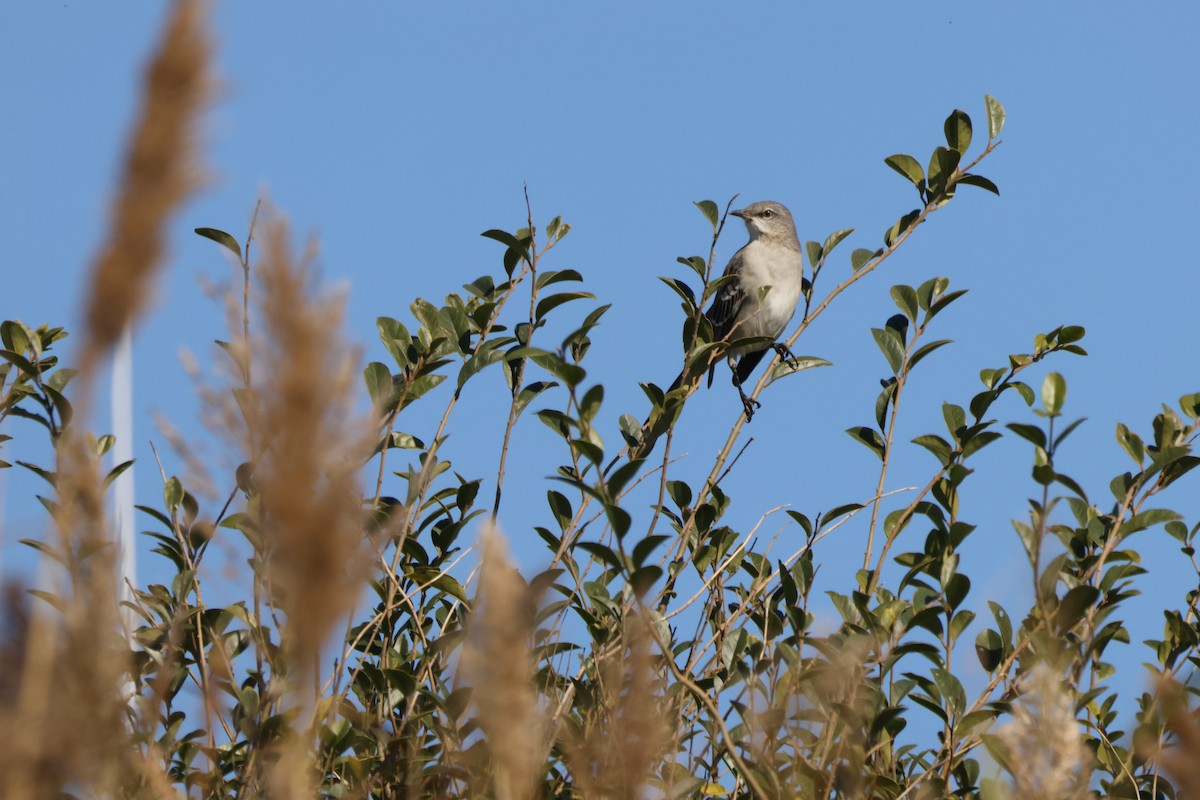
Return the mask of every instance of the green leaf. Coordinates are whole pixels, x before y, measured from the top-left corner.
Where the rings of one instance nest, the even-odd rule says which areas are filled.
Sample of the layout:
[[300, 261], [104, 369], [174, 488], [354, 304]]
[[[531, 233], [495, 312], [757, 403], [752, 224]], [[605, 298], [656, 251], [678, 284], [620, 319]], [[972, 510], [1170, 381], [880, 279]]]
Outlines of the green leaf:
[[515, 403], [515, 414], [519, 416], [533, 399], [545, 391], [558, 386], [559, 384], [553, 381], [536, 381], [528, 384], [521, 390]]
[[595, 384], [586, 391], [579, 403], [579, 411], [580, 419], [584, 421], [589, 422], [594, 419], [600, 408], [603, 401], [604, 393], [604, 388], [602, 384]]
[[879, 251], [874, 251], [860, 248], [853, 251], [851, 255], [851, 263], [853, 271], [857, 272], [865, 266], [874, 258], [878, 255]]
[[931, 434], [915, 437], [912, 442], [924, 448], [936, 456], [942, 465], [949, 465], [952, 456], [953, 450], [950, 444], [939, 436]]
[[931, 672], [939, 691], [951, 716], [964, 709], [966, 702], [965, 692], [958, 678], [943, 668], [933, 667]]
[[902, 154], [895, 154], [885, 158], [885, 163], [897, 172], [907, 178], [920, 189], [925, 179], [924, 171], [918, 161], [910, 155]]
[[1035, 482], [1043, 486], [1047, 486], [1052, 483], [1057, 479], [1057, 475], [1052, 466], [1048, 464], [1037, 464], [1032, 469], [1032, 476]]
[[1128, 535], [1155, 525], [1183, 519], [1181, 515], [1171, 510], [1165, 509], [1150, 509], [1134, 515], [1124, 522], [1121, 528], [1122, 535]]
[[45, 382], [47, 386], [57, 391], [62, 392], [71, 379], [77, 374], [77, 370], [66, 368], [62, 368], [55, 371]]
[[604, 509], [609, 522], [614, 532], [618, 539], [622, 539], [628, 531], [632, 523], [632, 518], [629, 512], [614, 503], [604, 503]]
[[407, 574], [423, 588], [431, 587], [446, 593], [463, 602], [468, 602], [468, 597], [465, 590], [453, 577], [434, 567], [415, 567]]
[[789, 509], [786, 513], [802, 528], [807, 536], [812, 537], [812, 523], [806, 515]]
[[892, 247], [898, 238], [908, 230], [920, 216], [920, 209], [916, 209], [903, 216], [886, 231], [884, 237], [884, 242], [887, 247]]
[[630, 588], [636, 596], [641, 596], [651, 589], [656, 582], [662, 577], [663, 569], [656, 565], [649, 565], [635, 569], [629, 579]]
[[824, 527], [836, 519], [847, 514], [854, 512], [864, 507], [861, 503], [850, 503], [836, 507], [821, 515], [819, 522], [818, 527]]
[[960, 154], [956, 151], [938, 146], [931, 156], [928, 168], [928, 185], [931, 191], [942, 191], [946, 188], [959, 164]]
[[894, 329], [890, 328], [872, 328], [872, 334], [877, 345], [885, 357], [893, 374], [899, 375], [904, 363], [905, 349], [899, 335]]
[[571, 229], [571, 225], [562, 221], [561, 215], [554, 217], [546, 226], [546, 232], [548, 239], [556, 242], [566, 236]]
[[643, 431], [641, 423], [634, 417], [628, 414], [622, 414], [619, 418], [618, 423], [621, 434], [627, 445], [634, 447], [640, 445], [643, 440]]
[[169, 512], [173, 513], [179, 508], [184, 496], [184, 490], [182, 484], [178, 478], [173, 476], [167, 480], [164, 486], [164, 503]]
[[1049, 372], [1043, 382], [1041, 396], [1045, 411], [1052, 416], [1058, 415], [1061, 411], [1066, 395], [1066, 384], [1062, 375], [1056, 372]]
[[194, 232], [200, 236], [214, 241], [228, 249], [241, 261], [242, 255], [240, 245], [236, 239], [228, 233], [219, 229], [204, 227], [194, 228]]
[[619, 495], [627, 484], [637, 473], [644, 464], [644, 459], [633, 459], [619, 467], [609, 475], [605, 483], [605, 489], [612, 498]]
[[883, 518], [883, 535], [888, 537], [889, 541], [894, 536], [907, 527], [908, 523], [912, 522], [912, 516], [907, 509], [897, 509], [888, 512], [888, 516]]
[[1016, 391], [1023, 399], [1027, 406], [1032, 406], [1035, 400], [1033, 391], [1031, 387], [1024, 383], [1019, 381], [1015, 381], [1008, 384], [1008, 387]]
[[1012, 649], [1013, 639], [1013, 631], [1011, 619], [1003, 607], [993, 601], [988, 601], [988, 605], [1000, 630], [1004, 647], [1006, 651]]
[[517, 265], [521, 261], [529, 262], [528, 244], [531, 240], [527, 233], [523, 238], [498, 229], [492, 229], [482, 233], [481, 236], [492, 239], [506, 245], [507, 249], [503, 259], [504, 268], [507, 275], [511, 277]]
[[1116, 430], [1116, 437], [1118, 442], [1139, 467], [1144, 463], [1145, 453], [1144, 443], [1140, 436], [1130, 430], [1122, 423], [1117, 423]]
[[1072, 629], [1100, 595], [1100, 590], [1091, 585], [1083, 584], [1070, 589], [1060, 602], [1055, 614], [1055, 620], [1057, 629], [1060, 634], [1065, 634]]
[[938, 313], [954, 301], [965, 294], [968, 290], [958, 290], [958, 291], [942, 294], [930, 305], [929, 312], [929, 316], [932, 317]]
[[541, 367], [557, 377], [569, 386], [576, 386], [586, 378], [586, 371], [580, 366], [569, 363], [560, 357], [552, 353], [532, 356], [533, 361]]
[[[0, 350], [0, 357], [17, 367], [23, 375], [32, 381], [36, 381], [41, 372], [30, 362], [15, 350]], [[14, 327], [13, 331], [18, 341], [14, 343], [14, 347], [20, 343], [18, 329]]]
[[985, 95], [985, 106], [988, 119], [989, 139], [994, 139], [1001, 131], [1005, 123], [1006, 115], [1004, 107], [993, 97], [989, 95]]
[[1162, 486], [1168, 486], [1188, 472], [1200, 465], [1200, 457], [1185, 455], [1174, 459], [1165, 465], [1162, 472]]
[[975, 613], [965, 609], [954, 615], [949, 626], [949, 631], [950, 639], [952, 643], [958, 638], [966, 627], [975, 619]]
[[956, 185], [960, 184], [978, 187], [990, 192], [999, 196], [1000, 194], [998, 187], [988, 178], [978, 175], [968, 173], [964, 173], [957, 178], [955, 182]]
[[[485, 298], [489, 298], [495, 293], [495, 283], [493, 278], [489, 275], [483, 275], [472, 282], [463, 286], [469, 293], [477, 297]], [[540, 275], [538, 286], [542, 286]]]
[[903, 285], [896, 285], [890, 288], [890, 295], [897, 306], [914, 325], [917, 321], [918, 305], [917, 296], [915, 291], [911, 286]]
[[886, 450], [886, 443], [882, 437], [875, 429], [864, 426], [847, 428], [846, 433], [869, 448], [882, 460], [885, 458]]
[[1063, 345], [1082, 340], [1086, 333], [1086, 329], [1082, 326], [1071, 325], [1064, 326], [1059, 330], [1057, 338], [1058, 344]]
[[1005, 426], [1036, 446], [1044, 449], [1047, 443], [1045, 433], [1042, 429], [1035, 426], [1023, 423], [1009, 423]]
[[1200, 393], [1193, 393], [1181, 396], [1179, 401], [1181, 409], [1185, 415], [1194, 420], [1200, 417]]
[[659, 545], [672, 538], [664, 535], [653, 535], [647, 537], [636, 544], [633, 549], [631, 555], [633, 563], [635, 567], [640, 567]]
[[567, 302], [579, 299], [594, 299], [595, 297], [591, 292], [574, 291], [576, 292], [565, 292], [548, 296], [540, 300], [537, 304], [535, 315], [535, 319], [539, 320], [545, 317], [547, 313], [553, 309]]
[[[0, 324], [0, 338], [6, 349], [19, 356], [23, 356], [27, 350], [37, 358], [39, 347], [39, 340], [26, 325], [18, 320], [7, 320]], [[28, 368], [32, 377], [32, 368]]]
[[1067, 436], [1079, 426], [1086, 422], [1086, 418], [1079, 418], [1069, 424], [1056, 435], [1054, 442], [1055, 449], [1059, 446]]
[[525, 247], [522, 241], [509, 232], [497, 229], [490, 229], [480, 234], [483, 237], [492, 239], [501, 243], [512, 249], [519, 251], [523, 256], [525, 252]]
[[705, 217], [710, 223], [715, 231], [719, 223], [719, 209], [716, 203], [710, 200], [694, 201], [694, 205], [703, 213]]
[[823, 256], [823, 250], [820, 244], [814, 241], [807, 241], [805, 244], [806, 252], [810, 266], [815, 270]]
[[1164, 526], [1166, 532], [1181, 543], [1188, 544], [1188, 529], [1185, 523], [1177, 521], [1169, 521]]
[[945, 401], [942, 406], [943, 416], [948, 431], [956, 443], [959, 439], [959, 433], [966, 425], [966, 415], [964, 410], [960, 406]]
[[781, 378], [798, 372], [820, 367], [833, 365], [829, 360], [812, 356], [798, 356], [792, 359], [781, 360], [773, 369], [767, 385]]
[[536, 283], [538, 290], [552, 284], [566, 281], [581, 282], [583, 279], [582, 275], [576, 270], [572, 269], [565, 269], [561, 270], [549, 270], [539, 274]]
[[445, 380], [446, 375], [442, 374], [427, 374], [415, 380], [409, 385], [409, 389], [405, 399], [405, 406], [409, 405], [439, 385]]
[[956, 151], [961, 155], [966, 153], [969, 148], [972, 138], [972, 126], [970, 118], [965, 111], [955, 109], [947, 118], [944, 124], [944, 129], [947, 145], [951, 149]]
[[405, 449], [425, 449], [425, 445], [423, 441], [410, 434], [397, 431], [392, 431], [388, 445], [389, 448]]
[[989, 628], [980, 631], [975, 640], [976, 653], [981, 665], [989, 673], [994, 671], [1002, 662], [1004, 654], [1004, 645], [1000, 635], [997, 631]]
[[680, 257], [676, 259], [679, 263], [686, 265], [694, 271], [701, 280], [705, 275], [707, 264], [706, 260], [700, 256], [693, 256], [688, 258]]
[[565, 531], [569, 525], [574, 513], [570, 501], [561, 493], [553, 490], [547, 491], [547, 500], [551, 510], [561, 530]]
[[910, 358], [908, 368], [910, 371], [922, 360], [928, 355], [940, 348], [948, 344], [952, 343], [952, 340], [938, 340], [929, 342], [917, 349]]
[[579, 541], [576, 546], [597, 559], [606, 566], [619, 572], [624, 570], [624, 564], [620, 557], [609, 547], [597, 543], [585, 541]]
[[827, 258], [834, 248], [850, 235], [854, 231], [853, 227], [839, 230], [829, 235], [821, 247], [823, 256]]
[[73, 409], [71, 405], [64, 395], [47, 385], [43, 385], [43, 391], [46, 396], [52, 402], [54, 407], [59, 413], [61, 423], [62, 427], [68, 425], [73, 417]]
[[691, 287], [685, 282], [675, 278], [671, 278], [660, 276], [659, 280], [666, 284], [682, 298], [689, 309], [695, 309], [697, 305], [695, 294]]
[[131, 459], [118, 464], [109, 471], [103, 480], [103, 485], [106, 489], [118, 477], [134, 465], [136, 459]]
[[392, 399], [393, 388], [392, 377], [386, 365], [378, 362], [370, 362], [364, 370], [364, 379], [366, 387], [374, 405], [382, 406]]

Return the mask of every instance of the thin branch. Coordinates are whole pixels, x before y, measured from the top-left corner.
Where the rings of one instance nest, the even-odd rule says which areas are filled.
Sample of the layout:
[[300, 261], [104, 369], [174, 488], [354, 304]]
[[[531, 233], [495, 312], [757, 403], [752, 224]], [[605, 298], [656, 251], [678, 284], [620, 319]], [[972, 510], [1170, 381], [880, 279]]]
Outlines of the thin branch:
[[[498, 468], [494, 501], [491, 516], [492, 522], [495, 523], [501, 502], [506, 463], [512, 433], [520, 411], [520, 396], [524, 380], [525, 368], [529, 359], [523, 358], [518, 362], [513, 379], [513, 390], [511, 403], [502, 442]], [[527, 185], [524, 186], [524, 195], [527, 212], [527, 223], [530, 239], [530, 249], [528, 262], [531, 279], [528, 319], [529, 333], [526, 345], [531, 344], [535, 331], [537, 298], [538, 294], [537, 277], [537, 267], [539, 259], [536, 240], [536, 232], [532, 219], [532, 213]]]

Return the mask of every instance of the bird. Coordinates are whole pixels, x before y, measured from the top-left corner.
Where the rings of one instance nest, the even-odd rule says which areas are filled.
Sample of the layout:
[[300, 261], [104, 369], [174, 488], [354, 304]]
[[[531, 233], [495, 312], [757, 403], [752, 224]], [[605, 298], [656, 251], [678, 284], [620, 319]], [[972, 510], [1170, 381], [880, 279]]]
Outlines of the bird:
[[[803, 256], [792, 215], [786, 206], [774, 201], [760, 201], [729, 213], [742, 219], [749, 233], [749, 241], [731, 258], [721, 277], [733, 277], [722, 285], [705, 315], [712, 327], [714, 340], [730, 342], [754, 337], [761, 341], [729, 348], [724, 354], [732, 373], [732, 381], [739, 393], [747, 423], [761, 404], [745, 394], [743, 384], [770, 348], [787, 361], [796, 359], [784, 343], [777, 341], [792, 318], [804, 290]], [[709, 364], [707, 385], [711, 387], [717, 363], [716, 358]], [[671, 388], [681, 385], [684, 377], [682, 373]], [[763, 344], [762, 338], [770, 339], [771, 343]]]

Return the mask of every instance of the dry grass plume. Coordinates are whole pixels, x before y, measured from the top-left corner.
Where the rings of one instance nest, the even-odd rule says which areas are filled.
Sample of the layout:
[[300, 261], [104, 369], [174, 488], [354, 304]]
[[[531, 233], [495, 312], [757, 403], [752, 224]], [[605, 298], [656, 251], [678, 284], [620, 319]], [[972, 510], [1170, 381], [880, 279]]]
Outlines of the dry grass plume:
[[[0, 752], [0, 795], [12, 799], [58, 797], [69, 789], [112, 795], [128, 785], [133, 770], [143, 774], [125, 724], [126, 702], [121, 690], [128, 658], [120, 632], [114, 557], [97, 457], [78, 430], [69, 426], [58, 442], [55, 486], [58, 497], [52, 516], [58, 535], [53, 544], [61, 567], [49, 567], [47, 588], [55, 597], [55, 609], [39, 600], [27, 615], [11, 602], [5, 605], [19, 634], [12, 639], [5, 661], [21, 665], [7, 677], [0, 712], [0, 729], [13, 732]], [[85, 309], [84, 349], [78, 360], [81, 374], [73, 399], [79, 417], [86, 418], [97, 363], [144, 306], [151, 278], [160, 261], [170, 215], [196, 183], [190, 134], [208, 83], [209, 49], [200, 0], [177, 0], [145, 75], [140, 116], [132, 134], [109, 235], [92, 267]]]
[[302, 670], [310, 666], [332, 624], [353, 605], [363, 584], [363, 539], [356, 472], [368, 452], [368, 424], [353, 413], [353, 392], [358, 353], [341, 339], [342, 302], [313, 291], [311, 267], [291, 254], [286, 224], [276, 219], [267, 224], [265, 254], [257, 269], [260, 286], [258, 304], [262, 334], [256, 348], [253, 400], [242, 403], [248, 419], [249, 450], [262, 503], [273, 587], [281, 592], [281, 605], [288, 615], [284, 636]]
[[625, 646], [608, 651], [597, 667], [598, 690], [594, 703], [565, 734], [564, 743], [572, 778], [581, 797], [588, 800], [604, 798], [632, 798], [648, 796], [647, 785], [671, 748], [675, 733], [663, 694], [663, 677], [651, 646], [654, 639], [641, 615], [631, 615], [627, 620], [624, 634]]
[[1064, 685], [1060, 675], [1045, 664], [1039, 664], [1022, 678], [1022, 695], [1012, 704], [1012, 720], [997, 732], [1009, 751], [1014, 795], [1021, 798], [1061, 798], [1065, 800], [1086, 800], [1093, 797], [1089, 787], [1093, 758], [1074, 713], [1074, 698]]
[[526, 800], [535, 796], [536, 781], [545, 762], [547, 750], [545, 717], [539, 710], [534, 683], [534, 664], [530, 649], [533, 630], [534, 602], [527, 585], [508, 558], [502, 538], [492, 527], [482, 532], [483, 554], [479, 588], [467, 646], [463, 654], [463, 668], [473, 688], [472, 700], [478, 721], [487, 738], [495, 796], [500, 800]]
[[124, 327], [143, 310], [151, 289], [151, 279], [163, 256], [169, 217], [198, 183], [194, 157], [193, 122], [204, 103], [208, 91], [210, 47], [204, 24], [204, 8], [199, 0], [176, 0], [162, 39], [146, 71], [141, 112], [133, 132], [125, 162], [108, 239], [92, 267], [85, 310], [87, 351], [81, 365], [88, 368], [115, 343]]

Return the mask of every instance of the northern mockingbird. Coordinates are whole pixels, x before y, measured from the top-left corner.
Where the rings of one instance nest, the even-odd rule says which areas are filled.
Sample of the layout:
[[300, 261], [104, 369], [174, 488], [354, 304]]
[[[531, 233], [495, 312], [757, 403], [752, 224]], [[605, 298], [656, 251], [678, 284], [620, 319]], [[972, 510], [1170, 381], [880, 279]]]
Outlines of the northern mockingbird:
[[[715, 340], [732, 341], [754, 337], [763, 337], [775, 340], [781, 335], [792, 318], [803, 291], [804, 284], [802, 251], [791, 213], [784, 205], [772, 201], [760, 201], [730, 213], [744, 220], [751, 240], [731, 258], [722, 276], [735, 276], [720, 288], [706, 315], [712, 326]], [[732, 347], [726, 353], [733, 382], [741, 397], [747, 422], [751, 420], [755, 408], [761, 404], [747, 396], [742, 385], [769, 349], [773, 349], [787, 360], [795, 357], [783, 343], [773, 341], [769, 344], [758, 343]], [[715, 359], [708, 368], [708, 386], [711, 386], [716, 365]], [[679, 387], [682, 374], [671, 388]]]

